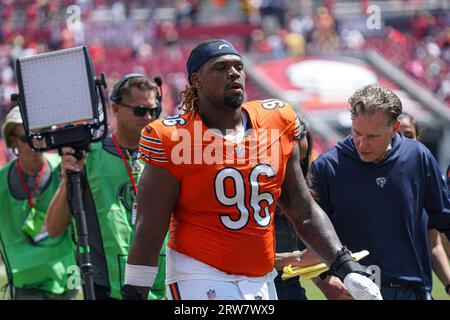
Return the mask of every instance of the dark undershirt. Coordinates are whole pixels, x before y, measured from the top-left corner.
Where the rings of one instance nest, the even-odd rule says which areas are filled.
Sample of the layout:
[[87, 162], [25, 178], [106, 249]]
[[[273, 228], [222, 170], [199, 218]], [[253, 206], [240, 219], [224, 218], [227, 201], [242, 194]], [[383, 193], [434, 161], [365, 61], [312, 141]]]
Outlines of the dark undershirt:
[[[15, 160], [9, 171], [8, 178], [8, 182], [10, 189], [11, 195], [15, 198], [19, 200], [24, 200], [28, 199], [28, 197], [21, 180], [17, 167], [17, 163]], [[41, 178], [36, 189], [33, 193], [33, 198], [38, 199], [40, 194], [45, 190], [49, 183], [51, 175], [52, 168], [49, 162], [46, 159], [47, 163]], [[26, 174], [22, 169], [22, 174], [24, 181], [25, 181], [29, 191], [32, 192], [38, 176], [40, 169], [36, 174], [31, 176]]]

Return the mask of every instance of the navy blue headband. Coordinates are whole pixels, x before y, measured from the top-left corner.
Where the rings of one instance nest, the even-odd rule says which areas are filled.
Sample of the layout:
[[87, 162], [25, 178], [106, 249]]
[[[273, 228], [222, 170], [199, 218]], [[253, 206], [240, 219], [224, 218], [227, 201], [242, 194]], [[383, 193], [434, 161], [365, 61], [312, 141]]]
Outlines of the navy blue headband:
[[240, 55], [230, 42], [222, 39], [212, 40], [203, 43], [194, 48], [190, 54], [187, 63], [187, 68], [189, 83], [192, 73], [196, 72], [202, 65], [212, 58], [217, 57], [222, 55], [231, 54], [235, 55], [240, 56]]

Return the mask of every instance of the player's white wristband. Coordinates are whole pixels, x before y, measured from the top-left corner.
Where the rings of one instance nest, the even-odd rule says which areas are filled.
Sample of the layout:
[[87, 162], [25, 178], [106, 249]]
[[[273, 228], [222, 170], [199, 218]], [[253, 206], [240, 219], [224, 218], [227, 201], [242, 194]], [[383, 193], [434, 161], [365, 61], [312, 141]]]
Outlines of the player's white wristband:
[[134, 265], [126, 264], [125, 270], [124, 283], [126, 285], [130, 285], [144, 287], [151, 287], [157, 275], [158, 271], [158, 267], [152, 267], [140, 265]]

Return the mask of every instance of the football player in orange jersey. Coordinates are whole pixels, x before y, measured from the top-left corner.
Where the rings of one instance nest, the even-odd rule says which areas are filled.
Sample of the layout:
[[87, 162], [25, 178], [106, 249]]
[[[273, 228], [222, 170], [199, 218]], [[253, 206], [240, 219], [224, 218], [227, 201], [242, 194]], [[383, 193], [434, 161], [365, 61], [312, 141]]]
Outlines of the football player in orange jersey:
[[379, 289], [366, 275], [361, 265], [353, 261], [348, 251], [340, 242], [328, 218], [311, 197], [300, 168], [299, 153], [296, 143], [301, 131], [301, 126], [292, 107], [279, 100], [254, 101], [243, 103], [245, 76], [240, 55], [227, 40], [210, 40], [193, 48], [187, 63], [189, 85], [180, 95], [185, 114], [159, 120], [147, 126], [142, 132], [140, 146], [141, 158], [147, 162], [139, 186], [136, 234], [126, 267], [125, 280], [129, 298], [145, 296], [156, 275], [159, 251], [170, 224], [170, 239], [167, 250], [167, 281], [170, 299], [277, 299], [272, 279], [277, 275], [274, 269], [274, 234], [273, 225], [274, 211], [278, 200], [304, 242], [321, 259], [331, 267], [332, 272], [342, 279], [355, 299], [381, 299]]

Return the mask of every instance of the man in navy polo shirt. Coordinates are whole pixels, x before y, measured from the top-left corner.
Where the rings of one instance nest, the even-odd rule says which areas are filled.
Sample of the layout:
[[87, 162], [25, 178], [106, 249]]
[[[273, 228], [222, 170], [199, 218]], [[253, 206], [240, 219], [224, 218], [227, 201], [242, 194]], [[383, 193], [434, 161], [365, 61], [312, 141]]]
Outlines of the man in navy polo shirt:
[[[393, 92], [379, 85], [371, 85], [358, 90], [350, 99], [352, 122], [352, 134], [339, 143], [331, 150], [321, 155], [312, 165], [312, 183], [318, 197], [318, 203], [329, 216], [341, 240], [354, 252], [367, 249], [371, 254], [363, 260], [363, 264], [379, 266], [381, 273], [381, 292], [384, 299], [421, 300], [429, 299], [431, 288], [425, 281], [424, 264], [420, 250], [426, 240], [427, 233], [426, 226], [421, 222], [424, 209], [428, 212], [431, 224], [450, 239], [450, 205], [447, 186], [437, 162], [429, 150], [419, 142], [405, 138], [397, 132], [399, 125], [398, 116], [402, 111], [401, 101]], [[337, 279], [323, 281], [335, 284]], [[335, 286], [337, 291], [345, 286]]]

